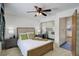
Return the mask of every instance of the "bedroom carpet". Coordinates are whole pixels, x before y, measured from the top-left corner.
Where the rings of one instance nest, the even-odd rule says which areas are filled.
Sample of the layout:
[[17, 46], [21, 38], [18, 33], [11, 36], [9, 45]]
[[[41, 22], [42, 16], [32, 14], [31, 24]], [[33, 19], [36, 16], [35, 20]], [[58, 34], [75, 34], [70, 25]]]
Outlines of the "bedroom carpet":
[[[56, 46], [56, 44], [54, 44], [54, 50], [49, 52], [44, 55], [45, 56], [71, 56], [71, 52], [62, 48]], [[2, 55], [7, 56], [5, 55], [10, 56], [22, 56], [21, 52], [20, 51], [16, 46], [15, 48], [11, 48], [6, 50], [7, 51], [3, 51]], [[6, 53], [5, 54], [5, 52], [6, 52]]]

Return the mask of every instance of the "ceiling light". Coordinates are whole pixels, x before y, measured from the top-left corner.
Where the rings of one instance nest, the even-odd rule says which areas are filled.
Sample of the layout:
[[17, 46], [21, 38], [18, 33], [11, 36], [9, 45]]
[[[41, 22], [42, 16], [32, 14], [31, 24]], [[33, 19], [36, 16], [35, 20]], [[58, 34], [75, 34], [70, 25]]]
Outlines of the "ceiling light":
[[42, 15], [42, 13], [37, 13], [37, 17], [38, 16]]

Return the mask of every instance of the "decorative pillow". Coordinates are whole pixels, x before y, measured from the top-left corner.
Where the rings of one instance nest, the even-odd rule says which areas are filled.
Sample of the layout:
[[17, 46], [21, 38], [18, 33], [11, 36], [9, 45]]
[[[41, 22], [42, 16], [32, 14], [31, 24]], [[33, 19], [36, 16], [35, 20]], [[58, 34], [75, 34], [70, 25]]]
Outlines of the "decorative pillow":
[[28, 33], [27, 34], [29, 39], [34, 39], [34, 32], [30, 32]]
[[46, 41], [48, 41], [48, 39], [44, 39], [40, 37], [35, 37], [34, 41], [35, 40]]
[[21, 39], [24, 40], [28, 39], [28, 38], [27, 34], [23, 34], [22, 36], [21, 34]]
[[27, 33], [22, 33], [19, 35], [19, 39], [24, 40], [28, 39]]

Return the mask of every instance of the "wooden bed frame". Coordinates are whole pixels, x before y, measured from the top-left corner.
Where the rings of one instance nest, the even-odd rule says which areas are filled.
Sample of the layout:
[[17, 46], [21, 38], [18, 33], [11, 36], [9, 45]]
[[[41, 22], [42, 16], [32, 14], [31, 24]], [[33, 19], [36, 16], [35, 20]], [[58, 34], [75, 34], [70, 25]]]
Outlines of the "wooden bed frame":
[[[53, 41], [50, 42], [50, 43], [43, 45], [39, 47], [37, 47], [28, 51], [27, 54], [27, 56], [41, 56], [50, 51], [53, 50]], [[17, 37], [19, 33], [24, 33], [31, 32], [35, 32], [35, 29], [32, 27], [18, 27], [17, 30]]]
[[53, 42], [49, 43], [45, 45], [32, 49], [28, 51], [28, 56], [41, 56], [50, 51], [53, 50]]

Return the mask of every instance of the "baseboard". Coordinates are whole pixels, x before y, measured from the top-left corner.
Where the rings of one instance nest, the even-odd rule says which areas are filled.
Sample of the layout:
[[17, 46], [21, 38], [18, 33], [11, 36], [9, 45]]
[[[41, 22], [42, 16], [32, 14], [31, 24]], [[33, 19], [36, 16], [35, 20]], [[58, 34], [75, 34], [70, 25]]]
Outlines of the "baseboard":
[[59, 46], [61, 47], [68, 42], [66, 41]]

